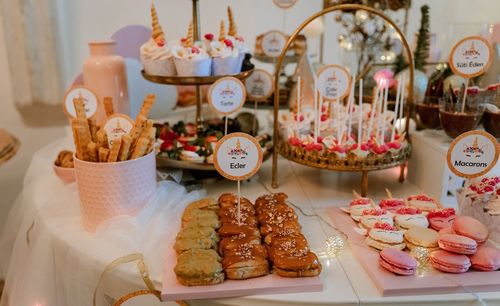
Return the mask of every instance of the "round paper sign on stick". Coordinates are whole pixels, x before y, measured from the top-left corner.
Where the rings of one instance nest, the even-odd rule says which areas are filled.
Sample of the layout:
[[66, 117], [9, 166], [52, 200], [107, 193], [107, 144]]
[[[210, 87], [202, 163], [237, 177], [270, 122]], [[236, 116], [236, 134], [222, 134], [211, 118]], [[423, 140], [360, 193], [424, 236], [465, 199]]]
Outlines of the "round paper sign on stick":
[[499, 157], [499, 147], [495, 137], [484, 131], [472, 131], [461, 134], [451, 144], [448, 150], [447, 157], [447, 162], [451, 171], [458, 176], [468, 178], [472, 178], [484, 175], [494, 167]]
[[72, 118], [76, 118], [76, 114], [73, 102], [74, 99], [79, 98], [83, 98], [87, 118], [90, 118], [96, 115], [99, 105], [99, 101], [97, 95], [93, 91], [86, 87], [82, 86], [77, 86], [70, 89], [65, 95], [63, 103], [63, 107], [64, 111], [68, 116]]
[[257, 140], [253, 137], [244, 133], [232, 133], [224, 137], [217, 142], [214, 152], [214, 165], [217, 171], [223, 176], [228, 179], [237, 181], [247, 179], [254, 175], [259, 169], [262, 163], [263, 156], [261, 147]]
[[277, 30], [273, 30], [268, 32], [263, 35], [262, 40], [262, 49], [265, 55], [272, 58], [276, 58], [279, 57], [288, 39], [285, 34]]
[[453, 72], [465, 78], [472, 78], [481, 75], [488, 69], [492, 62], [492, 48], [486, 39], [478, 36], [470, 36], [461, 40], [453, 47], [449, 57], [449, 63]]
[[262, 69], [255, 69], [251, 75], [245, 80], [247, 95], [250, 100], [259, 101], [267, 100], [271, 96], [273, 92], [273, 78], [271, 74], [266, 71]]
[[124, 114], [116, 114], [109, 116], [103, 127], [107, 135], [109, 147], [111, 148], [112, 143], [114, 139], [120, 138], [124, 135], [129, 133], [132, 129], [134, 125], [134, 121], [128, 116]]
[[298, 0], [273, 0], [273, 3], [277, 6], [283, 9], [287, 9], [292, 7], [296, 4]]
[[242, 107], [245, 101], [246, 97], [246, 92], [245, 87], [241, 81], [233, 77], [225, 77], [218, 80], [210, 87], [208, 95], [208, 101], [211, 108], [216, 112], [225, 115], [227, 115], [237, 111]]
[[324, 99], [331, 100], [336, 100], [341, 99], [348, 95], [350, 87], [351, 80], [350, 76], [348, 72], [344, 67], [337, 65], [328, 65], [319, 70], [318, 75], [318, 89], [320, 94]]

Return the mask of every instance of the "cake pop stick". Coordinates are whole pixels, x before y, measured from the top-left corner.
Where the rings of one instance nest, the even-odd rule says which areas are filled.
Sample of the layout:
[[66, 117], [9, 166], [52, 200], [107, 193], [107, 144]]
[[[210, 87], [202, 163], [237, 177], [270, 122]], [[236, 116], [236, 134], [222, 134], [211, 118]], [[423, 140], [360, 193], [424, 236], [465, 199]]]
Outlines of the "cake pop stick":
[[[400, 121], [403, 117], [404, 102], [406, 90], [405, 81], [406, 83], [406, 77], [404, 74], [402, 77], [402, 88], [400, 105], [399, 112], [399, 117]], [[411, 94], [413, 94], [412, 92]]]
[[465, 112], [465, 108], [466, 100], [469, 84], [469, 78], [466, 78], [465, 85], [465, 91], [464, 89], [462, 104], [461, 113], [463, 113]]
[[393, 198], [393, 196], [389, 189], [387, 188], [385, 188], [386, 193], [388, 197], [389, 198]]
[[295, 123], [296, 127], [296, 137], [300, 137], [299, 132], [300, 134], [300, 112], [301, 88], [301, 78], [299, 75], [297, 78], [297, 98], [296, 96], [297, 102], [297, 107]]
[[358, 136], [357, 140], [358, 144], [358, 148], [361, 145], [362, 141], [362, 130], [363, 126], [362, 119], [362, 110], [363, 90], [363, 79], [360, 79], [359, 84], [359, 98], [358, 121]]
[[355, 98], [354, 100], [354, 95], [355, 81], [356, 77], [355, 74], [352, 78], [351, 85], [351, 89], [348, 100], [348, 110], [347, 108], [348, 120], [347, 139], [348, 140], [351, 134], [352, 124], [352, 119], [353, 111], [352, 111], [354, 104]]
[[377, 85], [375, 96], [370, 109], [370, 116], [368, 126], [367, 134], [367, 138], [370, 139], [371, 137], [371, 135], [373, 124], [374, 119], [377, 107], [379, 98], [379, 94], [380, 90], [378, 86]]
[[318, 113], [317, 115], [318, 110], [317, 103], [319, 103], [318, 96], [318, 91], [317, 76], [314, 76], [314, 100], [313, 104], [315, 117], [314, 124], [314, 138], [315, 144], [317, 141], [318, 132], [317, 134], [318, 129], [317, 127], [318, 125]]
[[385, 142], [385, 135], [386, 123], [386, 119], [388, 99], [388, 92], [389, 90], [388, 81], [385, 85], [384, 105], [382, 116], [381, 121], [382, 119], [381, 136], [381, 141], [380, 141], [383, 145]]
[[397, 90], [395, 105], [394, 120], [392, 128], [391, 136], [391, 140], [389, 141], [393, 142], [395, 138], [395, 128], [399, 111], [401, 95], [401, 86], [402, 88], [401, 76], [398, 81], [398, 85]]

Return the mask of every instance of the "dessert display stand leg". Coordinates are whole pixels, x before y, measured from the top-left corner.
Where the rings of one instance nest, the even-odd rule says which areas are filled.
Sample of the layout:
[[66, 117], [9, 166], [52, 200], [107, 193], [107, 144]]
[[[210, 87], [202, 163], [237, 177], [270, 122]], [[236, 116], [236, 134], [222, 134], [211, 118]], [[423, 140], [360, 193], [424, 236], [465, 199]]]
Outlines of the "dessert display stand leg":
[[361, 196], [365, 197], [367, 195], [368, 185], [368, 171], [362, 171], [361, 191]]
[[202, 108], [202, 94], [201, 87], [198, 85], [196, 85], [196, 124], [198, 132], [203, 130], [203, 123], [201, 114]]
[[400, 169], [399, 182], [402, 183], [404, 182], [405, 178], [405, 170], [406, 162], [400, 165]]

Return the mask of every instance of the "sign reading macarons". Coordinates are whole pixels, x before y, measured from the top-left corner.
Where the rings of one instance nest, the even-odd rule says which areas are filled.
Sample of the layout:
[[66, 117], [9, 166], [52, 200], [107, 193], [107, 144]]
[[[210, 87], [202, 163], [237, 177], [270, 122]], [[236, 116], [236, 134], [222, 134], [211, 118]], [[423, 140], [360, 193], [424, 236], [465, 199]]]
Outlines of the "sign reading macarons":
[[73, 101], [75, 99], [81, 98], [84, 102], [86, 117], [91, 118], [95, 116], [97, 112], [99, 105], [99, 100], [97, 96], [93, 91], [86, 87], [82, 86], [77, 86], [72, 88], [65, 94], [63, 104], [63, 108], [65, 113], [71, 118], [75, 118], [77, 117]]
[[499, 155], [499, 146], [495, 137], [484, 131], [469, 131], [458, 136], [450, 145], [447, 155], [447, 162], [451, 171], [458, 176], [468, 178], [472, 178], [484, 175], [492, 169], [498, 161]]

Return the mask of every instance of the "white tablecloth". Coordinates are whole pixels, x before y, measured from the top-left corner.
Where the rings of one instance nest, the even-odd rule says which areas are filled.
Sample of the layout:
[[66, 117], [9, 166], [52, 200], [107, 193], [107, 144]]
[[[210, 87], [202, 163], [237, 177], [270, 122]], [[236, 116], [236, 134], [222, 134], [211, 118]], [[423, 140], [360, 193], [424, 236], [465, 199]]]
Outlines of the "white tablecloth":
[[[109, 263], [119, 257], [132, 253], [142, 253], [157, 288], [161, 288], [165, 248], [170, 247], [173, 238], [178, 229], [180, 213], [188, 202], [205, 195], [205, 191], [187, 193], [183, 187], [171, 182], [161, 182], [155, 195], [137, 217], [118, 217], [100, 226], [95, 234], [86, 233], [80, 223], [79, 201], [75, 184], [63, 185], [51, 170], [53, 159], [61, 149], [72, 147], [68, 138], [51, 144], [35, 154], [26, 176], [22, 192], [10, 213], [9, 219], [0, 239], [0, 271], [2, 276], [6, 276], [6, 286], [0, 305], [75, 306], [92, 305], [92, 296], [100, 274]], [[487, 301], [488, 305], [500, 305], [500, 292], [474, 294], [469, 293], [442, 295], [382, 297], [348, 247], [339, 259], [322, 259], [324, 269], [321, 276], [324, 286], [324, 292], [259, 296], [191, 302], [200, 305], [286, 305], [293, 304], [316, 305], [423, 305], [477, 305], [478, 296]], [[323, 171], [302, 166], [280, 159], [279, 166], [279, 190], [287, 193], [291, 202], [301, 207], [305, 214], [299, 213], [299, 220], [313, 250], [320, 250], [324, 245], [325, 239], [336, 232], [316, 216], [307, 217], [312, 214], [322, 216], [328, 221], [325, 212], [326, 207], [345, 205], [352, 196], [351, 191], [360, 187], [360, 174]], [[115, 268], [104, 280], [98, 294], [98, 305], [112, 305], [113, 300], [132, 291], [145, 288], [134, 263]], [[389, 188], [395, 196], [399, 197], [419, 192], [418, 188], [408, 183], [397, 183], [398, 169], [389, 170], [370, 173], [369, 195], [377, 200], [385, 196], [385, 188]], [[269, 191], [271, 162], [265, 162], [260, 172], [249, 182], [242, 183], [242, 194], [252, 200]], [[236, 191], [236, 183], [222, 180], [204, 185], [208, 196], [217, 197], [221, 192]], [[153, 296], [130, 301], [127, 305], [154, 305], [159, 303]]]

